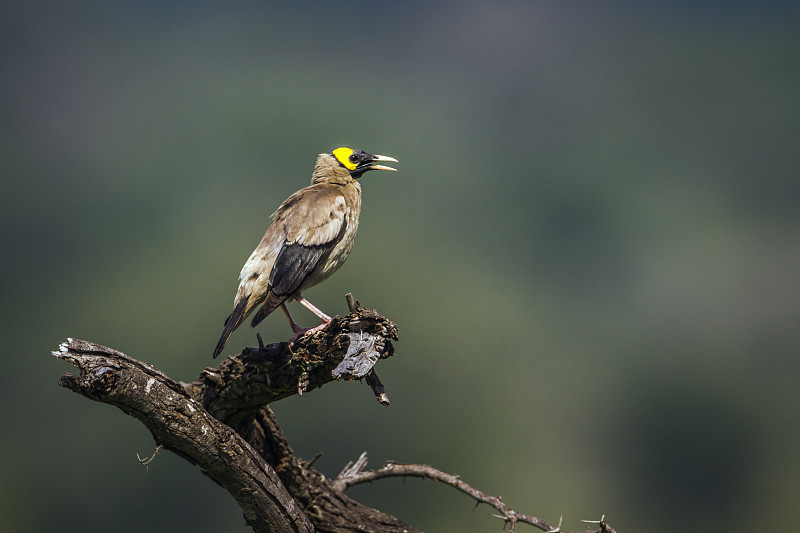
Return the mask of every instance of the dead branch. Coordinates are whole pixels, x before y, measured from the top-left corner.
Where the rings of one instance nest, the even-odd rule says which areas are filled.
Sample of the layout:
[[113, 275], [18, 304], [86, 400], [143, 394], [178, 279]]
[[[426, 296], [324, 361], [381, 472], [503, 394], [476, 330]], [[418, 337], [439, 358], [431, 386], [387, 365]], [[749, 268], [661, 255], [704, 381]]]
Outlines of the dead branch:
[[293, 453], [266, 403], [297, 393], [319, 387], [336, 379], [358, 379], [369, 376], [382, 388], [372, 367], [377, 360], [393, 355], [391, 340], [398, 338], [396, 326], [376, 312], [351, 302], [351, 314], [345, 317], [334, 317], [331, 324], [316, 334], [302, 337], [291, 348], [285, 342], [243, 350], [243, 354], [232, 356], [217, 368], [204, 370], [199, 380], [190, 384], [176, 382], [151, 365], [135, 360], [116, 350], [85, 341], [69, 339], [53, 354], [80, 368], [80, 377], [64, 373], [59, 384], [94, 400], [114, 405], [139, 420], [151, 431], [157, 444], [200, 466], [231, 493], [245, 512], [246, 521], [256, 531], [302, 531], [333, 532], [380, 531], [390, 533], [419, 532], [396, 518], [358, 503], [330, 487], [330, 481]]
[[317, 333], [301, 337], [290, 347], [286, 341], [257, 348], [246, 348], [241, 354], [228, 357], [216, 368], [206, 368], [195, 383], [185, 384], [187, 391], [215, 417], [233, 426], [237, 424], [236, 419], [277, 400], [316, 389], [334, 380], [349, 380], [366, 378], [380, 403], [388, 405], [389, 401], [373, 367], [378, 360], [390, 357], [395, 352], [391, 341], [398, 338], [397, 326], [375, 311], [361, 307], [356, 301], [351, 313], [344, 317], [335, 316], [329, 325]]
[[69, 339], [53, 355], [74, 364], [80, 371], [80, 377], [65, 372], [58, 384], [90, 399], [113, 405], [139, 420], [148, 428], [159, 445], [198, 465], [233, 496], [243, 510], [247, 523], [257, 532], [311, 532], [314, 528], [286, 490], [276, 473], [257, 452], [229, 427], [213, 417], [176, 382], [149, 364], [130, 358], [121, 352], [85, 341]]
[[[353, 464], [348, 464], [335, 480], [330, 480], [295, 455], [267, 404], [291, 395], [304, 393], [337, 379], [349, 380], [365, 378], [380, 403], [389, 405], [385, 390], [373, 367], [377, 361], [395, 353], [391, 341], [397, 339], [397, 326], [373, 310], [364, 309], [348, 295], [349, 315], [335, 318], [327, 327], [313, 335], [302, 336], [290, 347], [286, 342], [250, 348], [223, 361], [218, 368], [206, 368], [195, 383], [178, 383], [151, 365], [135, 360], [116, 350], [85, 341], [69, 339], [53, 354], [79, 368], [80, 376], [64, 373], [59, 384], [88, 398], [115, 406], [141, 421], [152, 433], [158, 448], [165, 448], [196, 464], [230, 492], [242, 508], [247, 522], [256, 532], [349, 532], [420, 533], [400, 520], [347, 498], [345, 491], [350, 486], [387, 477], [411, 476], [441, 481], [494, 508], [514, 533], [517, 523], [526, 523], [550, 532], [561, 531], [542, 520], [510, 509], [500, 498], [489, 496], [461, 481], [459, 477], [428, 466], [387, 462], [380, 470], [366, 471], [366, 452]], [[615, 533], [602, 517], [594, 533]]]
[[295, 455], [278, 424], [277, 420], [269, 407], [264, 407], [243, 423], [241, 435], [272, 464], [276, 465], [276, 470], [290, 493], [301, 507], [307, 511], [318, 532], [342, 533], [346, 532], [422, 533], [417, 529], [392, 516], [354, 501], [341, 492], [334, 489], [331, 480], [311, 467], [314, 460], [306, 461]]
[[[438, 481], [455, 488], [475, 499], [477, 505], [481, 503], [489, 505], [500, 513], [497, 517], [502, 519], [509, 524], [509, 532], [514, 533], [517, 523], [526, 523], [550, 533], [561, 532], [560, 526], [554, 527], [543, 520], [533, 516], [521, 513], [510, 508], [498, 497], [490, 496], [462, 481], [460, 476], [443, 472], [428, 465], [420, 464], [406, 464], [387, 461], [381, 469], [364, 471], [367, 464], [367, 454], [365, 450], [355, 462], [349, 462], [338, 475], [333, 484], [334, 489], [344, 492], [351, 486], [390, 477], [416, 477]], [[600, 528], [593, 533], [616, 533], [602, 518], [598, 521], [586, 521], [599, 524]]]

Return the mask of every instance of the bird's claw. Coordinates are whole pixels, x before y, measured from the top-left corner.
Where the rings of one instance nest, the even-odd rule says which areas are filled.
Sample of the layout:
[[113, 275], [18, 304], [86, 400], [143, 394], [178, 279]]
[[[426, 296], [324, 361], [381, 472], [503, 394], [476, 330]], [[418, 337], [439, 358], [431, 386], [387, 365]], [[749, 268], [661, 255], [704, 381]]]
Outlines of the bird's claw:
[[289, 341], [289, 345], [292, 346], [297, 339], [303, 336], [316, 333], [322, 330], [330, 324], [330, 320], [312, 328], [293, 327], [294, 334]]

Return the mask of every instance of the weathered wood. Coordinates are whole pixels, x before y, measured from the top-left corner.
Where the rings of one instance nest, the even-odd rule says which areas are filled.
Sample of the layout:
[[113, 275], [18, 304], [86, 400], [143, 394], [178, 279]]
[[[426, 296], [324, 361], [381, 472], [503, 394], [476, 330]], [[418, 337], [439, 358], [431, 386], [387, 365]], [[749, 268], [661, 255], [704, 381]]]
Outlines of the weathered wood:
[[391, 341], [397, 339], [397, 327], [378, 313], [354, 303], [347, 317], [334, 317], [328, 326], [315, 334], [301, 337], [291, 346], [285, 342], [247, 349], [222, 361], [218, 368], [206, 368], [195, 383], [178, 383], [151, 365], [133, 359], [118, 351], [85, 341], [70, 339], [53, 354], [80, 368], [80, 377], [64, 373], [59, 384], [94, 400], [114, 405], [143, 422], [159, 445], [199, 465], [234, 496], [244, 512], [247, 523], [256, 531], [295, 532], [303, 531], [336, 532], [376, 531], [394, 533], [418, 531], [396, 518], [358, 503], [333, 488], [330, 481], [294, 454], [267, 404], [291, 395], [309, 391], [335, 380], [352, 380], [367, 377], [379, 401], [389, 404], [384, 392], [379, 397], [376, 387], [381, 384], [373, 370], [374, 363], [395, 353]]
[[[526, 523], [545, 531], [561, 531], [541, 519], [512, 510], [499, 499], [476, 490], [454, 476], [425, 465], [389, 463], [376, 471], [365, 471], [366, 454], [354, 465], [348, 465], [336, 480], [328, 480], [308, 462], [296, 457], [268, 404], [291, 395], [312, 390], [337, 379], [366, 379], [379, 402], [388, 405], [388, 398], [373, 367], [376, 362], [395, 353], [391, 341], [397, 339], [397, 327], [375, 311], [365, 309], [348, 297], [351, 314], [336, 318], [320, 332], [302, 337], [291, 346], [284, 342], [248, 349], [223, 361], [218, 368], [206, 368], [195, 383], [177, 383], [152, 365], [130, 358], [119, 351], [85, 341], [69, 339], [53, 354], [79, 368], [80, 376], [64, 373], [59, 384], [88, 398], [113, 405], [141, 421], [151, 432], [159, 448], [166, 448], [204, 469], [211, 477], [230, 492], [244, 512], [246, 522], [257, 532], [345, 532], [420, 533], [399, 519], [363, 505], [344, 495], [350, 485], [393, 476], [412, 476], [437, 480], [459, 489], [479, 502], [494, 507], [513, 533], [518, 523]], [[614, 533], [602, 516], [594, 533]]]
[[90, 399], [113, 405], [139, 420], [148, 428], [159, 445], [198, 465], [233, 496], [243, 510], [246, 522], [257, 532], [299, 533], [314, 531], [311, 523], [286, 490], [273, 468], [239, 435], [230, 428], [213, 417], [176, 382], [149, 364], [133, 359], [118, 351], [85, 341], [69, 339], [53, 354], [71, 363], [80, 370], [80, 377], [67, 373], [61, 377], [59, 384]]
[[266, 407], [251, 415], [244, 423], [242, 433], [251, 445], [273, 464], [279, 476], [297, 502], [308, 514], [318, 532], [341, 533], [373, 532], [390, 533], [422, 533], [417, 529], [412, 527], [395, 517], [361, 504], [351, 499], [333, 485], [332, 481], [311, 467], [311, 462], [301, 459], [294, 454], [270, 408]]
[[[241, 354], [230, 356], [216, 368], [205, 368], [197, 381], [184, 385], [187, 391], [215, 417], [236, 427], [239, 419], [268, 404], [295, 394], [299, 394], [319, 388], [331, 381], [361, 379], [370, 374], [369, 383], [373, 382], [374, 364], [380, 359], [394, 355], [392, 340], [398, 340], [397, 326], [375, 311], [356, 304], [355, 310], [344, 317], [334, 316], [330, 324], [317, 333], [300, 337], [290, 346], [286, 341], [257, 348], [245, 348]], [[382, 403], [388, 404], [388, 398], [377, 398]]]

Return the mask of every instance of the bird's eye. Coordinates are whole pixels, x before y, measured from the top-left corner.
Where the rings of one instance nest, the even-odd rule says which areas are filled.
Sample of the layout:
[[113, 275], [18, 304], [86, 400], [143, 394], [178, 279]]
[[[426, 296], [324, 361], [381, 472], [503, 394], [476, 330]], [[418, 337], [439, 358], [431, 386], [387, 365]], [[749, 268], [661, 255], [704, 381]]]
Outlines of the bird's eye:
[[349, 159], [351, 162], [356, 163], [358, 160], [358, 156], [355, 154], [351, 154], [349, 157]]

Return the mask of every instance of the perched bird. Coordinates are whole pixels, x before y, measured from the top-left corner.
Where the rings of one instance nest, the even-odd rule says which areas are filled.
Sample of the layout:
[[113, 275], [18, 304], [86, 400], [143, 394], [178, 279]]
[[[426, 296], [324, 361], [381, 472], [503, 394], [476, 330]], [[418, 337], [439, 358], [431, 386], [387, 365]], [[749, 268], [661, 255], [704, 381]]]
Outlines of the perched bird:
[[[390, 157], [370, 154], [363, 151], [342, 147], [328, 154], [319, 154], [312, 176], [312, 184], [296, 192], [286, 199], [272, 215], [272, 222], [258, 245], [244, 265], [239, 277], [239, 285], [232, 312], [225, 322], [224, 329], [213, 353], [215, 358], [220, 354], [231, 334], [258, 306], [262, 305], [250, 323], [253, 328], [280, 306], [288, 318], [294, 334], [291, 343], [303, 333], [317, 331], [329, 323], [331, 319], [302, 296], [302, 291], [325, 280], [343, 264], [352, 249], [358, 225], [361, 206], [361, 188], [358, 180], [367, 170], [397, 170], [373, 162], [378, 161], [398, 161]], [[297, 325], [284, 303], [293, 297], [324, 321], [322, 325], [306, 330]]]

